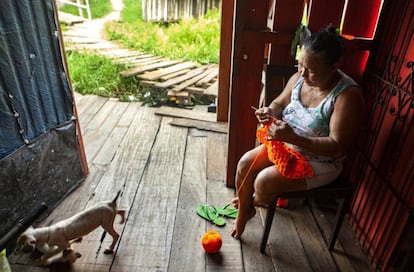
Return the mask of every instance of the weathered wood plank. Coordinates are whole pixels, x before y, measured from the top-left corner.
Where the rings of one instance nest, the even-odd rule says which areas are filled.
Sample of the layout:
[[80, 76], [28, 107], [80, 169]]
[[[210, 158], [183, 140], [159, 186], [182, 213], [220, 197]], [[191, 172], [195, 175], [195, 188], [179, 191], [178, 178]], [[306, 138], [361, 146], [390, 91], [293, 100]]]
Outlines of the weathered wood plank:
[[[81, 126], [82, 131], [88, 131], [87, 126], [92, 126], [92, 131], [100, 132], [95, 137], [84, 137], [85, 146], [97, 144], [98, 155], [89, 164], [90, 174], [80, 186], [57, 205], [56, 209], [50, 208], [50, 214], [41, 224], [47, 225], [67, 217], [101, 200], [112, 199], [118, 189], [123, 190], [117, 206], [126, 210], [127, 222], [121, 226], [117, 217], [114, 227], [122, 235], [114, 256], [103, 255], [102, 251], [111, 242], [111, 237], [107, 235], [101, 244], [102, 228], [98, 229], [84, 237], [84, 242], [72, 246], [83, 255], [69, 270], [62, 270], [61, 266], [43, 269], [35, 266], [29, 254], [17, 260], [11, 257], [12, 267], [18, 267], [18, 271], [75, 271], [175, 271], [175, 268], [197, 267], [201, 266], [200, 271], [311, 271], [348, 271], [370, 271], [364, 256], [354, 252], [358, 244], [352, 237], [352, 231], [343, 227], [340, 233], [341, 243], [336, 244], [336, 251], [329, 253], [320, 233], [317, 229], [307, 206], [295, 206], [293, 200], [289, 201], [289, 209], [277, 209], [269, 240], [268, 256], [260, 254], [259, 247], [263, 229], [263, 209], [258, 209], [257, 215], [249, 221], [241, 242], [229, 236], [232, 220], [228, 218], [225, 228], [216, 228], [195, 213], [195, 205], [203, 202], [222, 207], [234, 196], [234, 189], [226, 188], [227, 134], [191, 128], [189, 124], [196, 120], [191, 115], [216, 114], [206, 113], [206, 106], [197, 106], [192, 110], [165, 107], [173, 112], [180, 111], [184, 128], [170, 125], [175, 121], [169, 115], [155, 114], [159, 109], [142, 106], [138, 103], [122, 103], [118, 101], [105, 99], [106, 104], [95, 107], [92, 98], [101, 99], [95, 96], [81, 96], [75, 95], [80, 112], [91, 115], [90, 121]], [[218, 230], [223, 238], [223, 246], [220, 253], [215, 255], [204, 254], [200, 244], [201, 235], [210, 228]], [[329, 217], [325, 215], [317, 217], [324, 230], [331, 231]], [[100, 139], [107, 136], [105, 143]], [[107, 159], [103, 154], [109, 154]], [[111, 103], [122, 104], [118, 106]]]
[[175, 60], [171, 61], [165, 61], [167, 60], [160, 62], [144, 66], [143, 66], [139, 69], [135, 69], [133, 75], [137, 75], [147, 71], [151, 71], [160, 68], [168, 67], [176, 64], [180, 62]]
[[[360, 261], [365, 259], [363, 252], [354, 246], [360, 243], [355, 239], [351, 239], [354, 235], [349, 224], [347, 220], [345, 219], [342, 225], [337, 241], [335, 245], [335, 250], [331, 251], [331, 254], [334, 260], [338, 267], [339, 271], [355, 271], [367, 272], [372, 271], [366, 262]], [[312, 200], [312, 212], [314, 215], [315, 221], [317, 221], [322, 231], [326, 241], [330, 238], [333, 228], [334, 221], [337, 205], [335, 205], [334, 210], [323, 210], [319, 209], [317, 205]], [[350, 254], [345, 252], [352, 252]], [[349, 259], [352, 258], [353, 262]]]
[[[231, 237], [230, 233], [234, 219], [225, 218], [227, 224], [223, 227], [219, 227], [215, 226], [210, 223], [205, 230], [213, 229], [219, 232], [222, 238], [222, 247], [219, 254], [206, 254], [207, 262], [206, 271], [244, 271], [243, 258], [241, 250], [241, 242]], [[234, 189], [226, 188], [223, 180], [207, 180], [207, 203], [217, 207], [222, 207], [231, 201], [234, 196]], [[255, 270], [258, 271], [266, 271], [264, 270]]]
[[335, 255], [343, 255], [348, 258], [355, 270], [359, 272], [369, 272], [374, 270], [370, 265], [367, 255], [363, 252], [359, 242], [356, 238], [355, 234], [351, 227], [350, 223], [346, 220], [349, 218], [345, 218], [345, 220], [343, 224], [340, 232], [338, 236], [339, 241], [343, 250], [343, 251], [334, 250], [333, 253]]
[[207, 88], [204, 92], [204, 94], [209, 95], [218, 96], [218, 84], [219, 82], [217, 81], [215, 82]]
[[[104, 104], [100, 110], [94, 117], [88, 125], [89, 130], [90, 129], [96, 129], [103, 130], [105, 126], [106, 127], [113, 127], [122, 115], [122, 114], [126, 109], [128, 105], [128, 103], [121, 103], [116, 99], [108, 99], [105, 104]], [[111, 121], [115, 122], [113, 123], [107, 123]]]
[[[133, 57], [127, 60], [127, 63], [131, 65], [138, 66], [147, 65], [163, 61], [163, 57], [157, 56], [149, 56], [143, 55], [145, 56], [141, 56]], [[131, 69], [127, 71], [130, 71], [134, 69]], [[135, 68], [137, 68], [136, 66]]]
[[178, 85], [172, 88], [171, 91], [176, 92], [180, 91], [184, 89], [189, 86], [193, 85], [194, 84], [200, 80], [205, 77], [209, 74], [209, 69], [205, 70], [201, 73], [184, 81]]
[[101, 42], [102, 40], [98, 38], [83, 37], [75, 36], [65, 36], [64, 38], [64, 42], [67, 43], [85, 44], [95, 44]]
[[[226, 168], [227, 148], [226, 150], [227, 142], [227, 135], [222, 133], [207, 132], [207, 147], [208, 151], [207, 164], [207, 179], [212, 180], [223, 181], [224, 183], [226, 172]], [[234, 189], [233, 192], [234, 195]]]
[[205, 271], [205, 255], [200, 242], [201, 236], [205, 231], [207, 222], [196, 214], [196, 206], [201, 203], [206, 203], [206, 159], [206, 138], [202, 137], [194, 136], [190, 134], [187, 138], [187, 145], [183, 169], [183, 176], [181, 182], [181, 187], [178, 202], [177, 212], [174, 229], [174, 233], [172, 241], [170, 263], [168, 267], [169, 271], [186, 271], [189, 267], [193, 271]]
[[119, 149], [118, 147], [123, 140], [128, 130], [129, 126], [133, 119], [139, 107], [139, 103], [128, 103], [124, 102], [122, 103], [118, 103], [119, 106], [114, 109], [111, 114], [119, 116], [119, 119], [116, 124], [113, 130], [110, 134], [106, 141], [96, 155], [93, 161], [94, 164], [99, 164], [104, 165], [110, 163]]
[[132, 72], [133, 70], [138, 68], [143, 65], [147, 65], [163, 61], [165, 59], [164, 58], [160, 56], [156, 56], [148, 54], [139, 54], [141, 55], [133, 56], [129, 57], [120, 59], [119, 61], [125, 63], [129, 63], [129, 64], [137, 66], [138, 67], [134, 67], [127, 71], [124, 72]]
[[139, 82], [139, 86], [146, 87], [151, 87], [153, 86], [158, 82], [154, 81], [142, 80]]
[[166, 81], [174, 78], [185, 74], [191, 71], [191, 69], [184, 69], [167, 75], [161, 76], [159, 80], [162, 81]]
[[[126, 210], [127, 222], [123, 225], [116, 224], [116, 229], [121, 233], [128, 233], [128, 228], [135, 229], [134, 225], [128, 224], [128, 220], [131, 220], [130, 214], [133, 209], [137, 191], [140, 184], [144, 169], [147, 164], [158, 129], [159, 117], [154, 115], [152, 108], [140, 107], [137, 113], [131, 123], [130, 128], [124, 138], [108, 170], [102, 178], [99, 184], [95, 188], [97, 198], [90, 201], [91, 205], [94, 201], [102, 200], [102, 195], [111, 195], [119, 189], [122, 189], [122, 194], [118, 204], [119, 207]], [[133, 263], [130, 267], [131, 261], [130, 252], [135, 252], [135, 250], [127, 245], [126, 252], [122, 251], [125, 247], [117, 248], [117, 252], [121, 251], [119, 255], [123, 257], [121, 263], [116, 263], [113, 271], [120, 271], [120, 267], [127, 267], [133, 270], [129, 271], [140, 271]], [[100, 246], [99, 235], [92, 240], [88, 240], [91, 248], [96, 248]], [[104, 241], [102, 248], [107, 247], [110, 239]], [[97, 258], [93, 255], [88, 257], [89, 261]], [[127, 236], [120, 239], [132, 239]], [[95, 262], [103, 265], [103, 261]], [[153, 124], [150, 126], [146, 125], [149, 123]]]
[[140, 107], [137, 113], [131, 121], [129, 129], [119, 147], [114, 159], [111, 164], [108, 170], [108, 179], [114, 179], [119, 188], [123, 188], [123, 192], [121, 202], [124, 203], [128, 207], [132, 207], [136, 194], [137, 188], [140, 184], [143, 173], [149, 159], [153, 145], [159, 129], [161, 118], [155, 115], [153, 108], [145, 107]]
[[166, 68], [159, 69], [155, 71], [147, 72], [140, 75], [138, 77], [145, 80], [156, 80], [160, 78], [173, 73], [177, 73], [183, 70], [196, 67], [197, 65], [196, 63], [190, 62], [182, 62], [184, 63], [179, 63]]
[[102, 147], [97, 153], [93, 160], [93, 163], [96, 164], [102, 165], [106, 165], [110, 164], [114, 156], [118, 149], [118, 147], [128, 129], [125, 127], [114, 127], [113, 131], [111, 133]]
[[[320, 212], [317, 208], [312, 208], [311, 210], [314, 216], [315, 220], [319, 222], [319, 225], [325, 240], [327, 241], [327, 239], [328, 239], [332, 229], [332, 225], [325, 218], [326, 216], [330, 217], [330, 215], [329, 214]], [[354, 268], [347, 257], [348, 256], [346, 256], [342, 254], [336, 254], [335, 252], [331, 252], [331, 255], [338, 268], [339, 271], [343, 271], [356, 272]], [[336, 243], [336, 247], [339, 251], [343, 251], [343, 249], [340, 243]]]
[[204, 93], [204, 89], [199, 87], [191, 86], [189, 86], [185, 88], [184, 91], [190, 92], [190, 93], [198, 95], [203, 95]]
[[[226, 225], [220, 228], [209, 223], [206, 230], [213, 229], [219, 232], [222, 238], [223, 242], [220, 252], [220, 255], [214, 254], [206, 254], [207, 262], [206, 271], [245, 271], [243, 262], [243, 258], [241, 250], [241, 241], [231, 237], [230, 232], [233, 225], [234, 219], [224, 217], [226, 221]], [[231, 202], [231, 200], [234, 196], [234, 189], [226, 188], [224, 180], [209, 180], [207, 182], [207, 204], [218, 207], [222, 207]]]
[[194, 77], [204, 72], [205, 68], [206, 67], [201, 67], [196, 69], [195, 69], [183, 75], [178, 77], [172, 78], [169, 80], [155, 84], [154, 86], [157, 88], [159, 88], [163, 89], [168, 88], [176, 84], [178, 84], [189, 79]]
[[88, 128], [88, 124], [93, 117], [100, 109], [106, 102], [108, 98], [101, 97], [93, 95], [84, 95], [82, 99], [79, 103], [76, 103], [77, 108], [79, 117], [78, 116], [82, 129], [83, 127], [86, 131]]
[[159, 56], [153, 56], [155, 55], [144, 53], [142, 53], [138, 56], [134, 58], [138, 60], [141, 59], [145, 59], [156, 58], [154, 57], [159, 58], [163, 58]]
[[69, 28], [69, 29], [63, 32], [63, 37], [65, 40], [65, 37], [73, 37], [71, 36], [78, 37], [91, 37], [90, 33], [83, 31], [81, 31], [75, 28]]
[[[62, 33], [63, 38], [68, 37], [74, 36], [77, 37], [91, 37], [90, 32], [86, 31], [84, 30], [86, 29], [79, 29], [78, 26], [74, 26], [76, 27], [72, 27]], [[93, 36], [96, 37], [96, 35]]]
[[217, 65], [211, 65], [213, 66], [209, 67], [207, 71], [205, 76], [196, 82], [195, 86], [203, 86], [211, 81], [218, 76], [218, 69]]
[[31, 254], [27, 254], [22, 255], [14, 254], [10, 254], [7, 258], [12, 271], [21, 271], [19, 270], [15, 270], [12, 268], [17, 267], [22, 268], [21, 272], [22, 271], [49, 271], [47, 270], [42, 270], [42, 267], [36, 263], [36, 259], [40, 257], [39, 254], [35, 253]]
[[144, 173], [142, 177], [141, 184], [138, 188], [137, 193], [140, 197], [135, 199], [134, 204], [129, 213], [128, 218], [127, 226], [124, 231], [123, 238], [124, 242], [119, 247], [118, 252], [126, 251], [122, 259], [116, 258], [113, 265], [114, 269], [118, 266], [124, 265], [133, 266], [142, 269], [150, 267], [166, 270], [168, 266], [175, 215], [177, 210], [178, 195], [182, 173], [187, 130], [168, 125], [168, 118], [163, 118], [161, 126], [156, 140], [151, 150], [151, 155]]
[[138, 113], [139, 108], [140, 110], [141, 104], [142, 103], [135, 102], [131, 102], [133, 103], [128, 103], [128, 107], [127, 108], [118, 122], [117, 126], [124, 127], [130, 127], [134, 119]]
[[89, 129], [85, 132], [83, 136], [85, 144], [85, 148], [87, 156], [89, 162], [93, 161], [94, 158], [101, 148], [106, 141], [122, 114], [125, 110], [127, 106], [127, 103], [118, 103], [114, 100], [108, 100], [103, 106], [101, 110], [97, 113], [88, 125]]
[[77, 48], [82, 48], [88, 50], [94, 51], [95, 52], [97, 50], [103, 51], [104, 50], [115, 49], [118, 47], [114, 44], [103, 40], [101, 41], [96, 43], [90, 44], [75, 44], [73, 45]]
[[[259, 208], [258, 211], [254, 217], [248, 221], [244, 232], [242, 238], [242, 251], [244, 263], [244, 267], [245, 271], [280, 271], [275, 269], [271, 257], [260, 253], [260, 245], [261, 237], [263, 230], [263, 225]], [[292, 270], [279, 270], [282, 271], [294, 271]]]
[[[234, 188], [225, 188], [224, 176], [225, 178], [225, 162], [226, 156], [221, 156], [223, 153], [222, 147], [226, 145], [226, 135], [196, 130], [192, 129], [191, 131], [197, 132], [198, 137], [206, 138], [207, 144], [205, 145], [207, 157], [205, 164], [207, 179], [207, 197], [206, 202], [199, 202], [215, 206], [216, 207], [222, 207], [231, 202], [231, 201], [234, 196]], [[234, 219], [225, 218], [227, 224], [223, 227], [218, 227], [206, 221], [207, 225], [205, 231], [212, 229], [220, 233], [223, 242], [221, 250], [218, 254], [205, 254], [206, 260], [206, 271], [245, 271], [241, 251], [241, 245], [240, 241], [235, 239], [230, 236], [230, 232]], [[202, 234], [201, 232], [200, 239]]]
[[155, 114], [168, 116], [175, 117], [185, 118], [198, 120], [205, 121], [215, 122], [216, 116], [214, 113], [205, 112], [197, 111], [193, 111], [185, 109], [170, 107], [164, 106], [162, 106], [156, 110]]
[[[298, 234], [299, 229], [301, 230], [303, 227], [295, 225], [291, 218], [290, 211], [286, 209], [277, 209], [273, 222], [268, 241], [268, 252], [270, 252], [272, 257], [272, 261], [275, 265], [275, 271], [311, 271], [309, 262]], [[256, 248], [258, 251], [263, 233], [263, 227], [257, 235], [256, 242]], [[264, 213], [267, 211], [263, 209], [259, 209]], [[263, 213], [263, 221], [265, 215]]]
[[[157, 126], [147, 126], [146, 123], [156, 124], [160, 117], [154, 116], [152, 108], [145, 108], [137, 107], [138, 111], [134, 118], [121, 118], [119, 124], [126, 123], [128, 119], [130, 120], [130, 126], [111, 164], [106, 172], [101, 176], [99, 184], [93, 185], [94, 192], [89, 193], [95, 197], [89, 199], [88, 205], [92, 205], [98, 201], [109, 198], [113, 198], [113, 194], [119, 189], [123, 188], [123, 192], [119, 200], [118, 206], [123, 209], [127, 209], [127, 217], [131, 209], [140, 178], [147, 161], [151, 147], [158, 129]], [[79, 271], [108, 271], [114, 258], [102, 254], [103, 248], [109, 246], [111, 239], [107, 236], [101, 246], [100, 240], [101, 232], [97, 231], [87, 236], [86, 243], [81, 244], [83, 251], [88, 251], [76, 265]], [[121, 234], [127, 225], [120, 225], [116, 219], [115, 229]], [[123, 265], [128, 264], [128, 262], [121, 261]], [[136, 268], [129, 267], [133, 271], [137, 271]], [[101, 249], [98, 253], [96, 253], [99, 248]], [[119, 271], [117, 267], [114, 271]], [[120, 255], [124, 257], [124, 254]]]
[[39, 267], [26, 265], [20, 264], [10, 264], [10, 267], [12, 271], [25, 272], [46, 272], [50, 271], [50, 268], [46, 267]]
[[89, 100], [87, 95], [83, 95], [79, 93], [75, 92], [73, 92], [74, 94], [74, 102], [76, 105], [76, 107], [78, 114], [83, 110], [84, 110], [88, 107], [84, 106], [84, 105], [88, 103], [92, 103], [93, 102], [90, 98]]
[[158, 61], [153, 63], [147, 62], [132, 69], [127, 71], [121, 72], [120, 75], [124, 77], [135, 76], [139, 74], [149, 70], [153, 70], [159, 68], [161, 68], [173, 65], [178, 63], [178, 61], [171, 61], [161, 60], [163, 61]]
[[134, 55], [133, 54], [122, 56], [122, 55], [118, 57], [111, 54], [106, 56], [112, 58], [113, 62], [126, 65], [126, 66], [131, 67], [131, 70], [133, 66], [141, 65], [147, 63], [154, 63], [158, 62], [162, 60], [162, 57], [159, 57], [141, 53], [138, 53]]
[[122, 59], [122, 60], [130, 58], [132, 59], [134, 58], [138, 58], [141, 56], [148, 56], [148, 54], [146, 54], [136, 51], [131, 51], [127, 49], [123, 49], [115, 48], [117, 49], [102, 52], [101, 54], [108, 57], [113, 58]]
[[223, 122], [209, 122], [197, 120], [188, 119], [184, 118], [174, 118], [170, 124], [172, 125], [186, 127], [191, 128], [195, 128], [203, 130], [216, 132], [223, 133], [227, 133], [228, 128], [228, 124]]
[[67, 13], [60, 11], [58, 11], [58, 16], [59, 22], [63, 23], [67, 25], [72, 25], [77, 23], [81, 23], [85, 21], [85, 18]]
[[292, 209], [290, 213], [294, 221], [297, 226], [301, 226], [297, 233], [301, 240], [302, 246], [308, 258], [310, 267], [314, 271], [336, 271], [337, 269], [336, 265], [331, 258], [330, 253], [322, 236], [307, 205], [299, 205], [294, 209]]

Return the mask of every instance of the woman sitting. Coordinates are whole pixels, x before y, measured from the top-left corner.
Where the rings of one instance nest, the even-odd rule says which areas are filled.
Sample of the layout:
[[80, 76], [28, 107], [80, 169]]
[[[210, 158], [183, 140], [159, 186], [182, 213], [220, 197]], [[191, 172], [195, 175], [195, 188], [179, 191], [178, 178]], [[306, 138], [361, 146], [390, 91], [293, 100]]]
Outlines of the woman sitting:
[[237, 167], [236, 178], [237, 197], [233, 201], [239, 212], [230, 234], [238, 240], [244, 231], [246, 224], [256, 213], [255, 206], [262, 205], [269, 205], [274, 197], [284, 192], [310, 189], [328, 184], [332, 181], [341, 173], [346, 152], [350, 149], [359, 133], [364, 105], [361, 88], [348, 76], [337, 67], [343, 51], [343, 44], [342, 37], [338, 35], [333, 27], [327, 27], [321, 31], [313, 34], [304, 41], [298, 63], [298, 72], [291, 77], [281, 94], [272, 101], [270, 105], [256, 110], [255, 114], [260, 124], [266, 124], [267, 134], [266, 140], [284, 142], [286, 146], [300, 153], [307, 161], [313, 174], [311, 177], [287, 177], [277, 168], [269, 158], [266, 145], [262, 144], [245, 153], [240, 160]]

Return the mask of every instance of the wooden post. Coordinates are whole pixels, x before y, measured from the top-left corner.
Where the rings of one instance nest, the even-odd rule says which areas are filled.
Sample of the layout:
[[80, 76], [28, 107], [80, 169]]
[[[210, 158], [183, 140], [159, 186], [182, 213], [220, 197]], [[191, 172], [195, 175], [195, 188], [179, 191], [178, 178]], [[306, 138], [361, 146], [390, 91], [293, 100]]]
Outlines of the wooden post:
[[228, 154], [227, 174], [226, 185], [232, 188], [235, 184], [235, 175], [238, 161], [245, 152], [254, 147], [255, 143], [255, 134], [257, 121], [250, 106], [258, 104], [262, 85], [261, 80], [263, 65], [264, 48], [265, 48], [263, 39], [257, 38], [261, 31], [266, 30], [268, 9], [268, 1], [260, 1], [240, 0], [236, 1], [235, 14], [233, 65], [231, 80], [230, 108], [229, 117]]
[[57, 8], [55, 5], [54, 10], [54, 17], [58, 31], [59, 39], [59, 43], [62, 60], [64, 70], [68, 80], [68, 84], [71, 91], [73, 102], [73, 114], [76, 120], [75, 123], [77, 135], [76, 134], [77, 140], [77, 146], [79, 154], [82, 171], [85, 178], [89, 173], [89, 169], [87, 161], [86, 153], [83, 141], [82, 134], [77, 111], [75, 96], [70, 77], [68, 70], [68, 66], [67, 61], [66, 54], [64, 54], [65, 50], [63, 41], [62, 32], [60, 28], [60, 24], [58, 22], [58, 15]]
[[217, 117], [217, 121], [223, 122], [227, 122], [228, 120], [229, 101], [230, 85], [231, 65], [232, 57], [233, 26], [234, 0], [222, 0], [221, 17], [220, 47], [219, 71], [218, 82], [218, 94]]

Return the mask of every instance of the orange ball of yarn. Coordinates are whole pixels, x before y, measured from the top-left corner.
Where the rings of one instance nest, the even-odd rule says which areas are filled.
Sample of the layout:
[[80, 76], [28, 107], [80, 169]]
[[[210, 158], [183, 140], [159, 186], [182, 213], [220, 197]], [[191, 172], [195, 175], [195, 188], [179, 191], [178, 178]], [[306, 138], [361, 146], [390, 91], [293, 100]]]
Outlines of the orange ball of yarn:
[[207, 253], [218, 253], [222, 245], [222, 238], [220, 234], [216, 231], [212, 230], [209, 230], [203, 235], [201, 239], [201, 243], [204, 249]]

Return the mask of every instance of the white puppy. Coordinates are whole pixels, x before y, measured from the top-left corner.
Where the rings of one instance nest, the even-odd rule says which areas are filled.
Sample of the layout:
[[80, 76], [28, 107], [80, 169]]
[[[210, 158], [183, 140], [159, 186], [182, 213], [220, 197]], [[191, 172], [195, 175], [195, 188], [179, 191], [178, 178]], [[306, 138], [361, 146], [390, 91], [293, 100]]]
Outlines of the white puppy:
[[41, 249], [48, 248], [40, 251], [48, 251], [40, 258], [45, 260], [70, 247], [70, 242], [88, 234], [100, 226], [113, 237], [113, 241], [109, 248], [104, 251], [105, 254], [112, 254], [117, 241], [119, 239], [119, 235], [115, 230], [113, 226], [114, 221], [117, 214], [121, 215], [122, 218], [121, 223], [125, 220], [124, 216], [125, 212], [124, 210], [118, 210], [116, 202], [121, 192], [119, 190], [113, 201], [107, 201], [101, 202], [69, 218], [47, 227], [35, 228], [30, 227], [18, 237], [16, 248], [16, 252], [33, 252], [36, 248]]
[[51, 265], [55, 263], [65, 263], [70, 265], [74, 263], [76, 260], [82, 256], [79, 252], [75, 251], [71, 248], [68, 248], [46, 259], [45, 258], [41, 259], [38, 260], [38, 263], [43, 266], [47, 266]]

